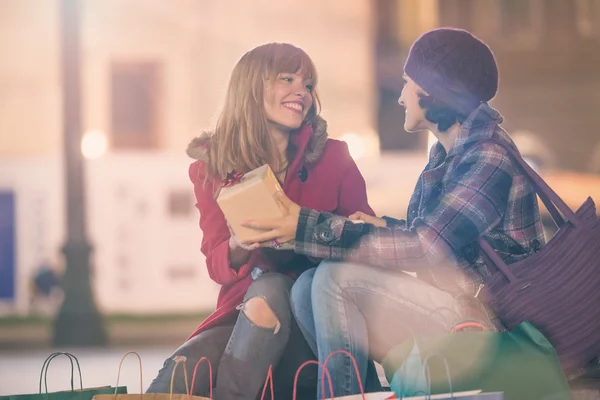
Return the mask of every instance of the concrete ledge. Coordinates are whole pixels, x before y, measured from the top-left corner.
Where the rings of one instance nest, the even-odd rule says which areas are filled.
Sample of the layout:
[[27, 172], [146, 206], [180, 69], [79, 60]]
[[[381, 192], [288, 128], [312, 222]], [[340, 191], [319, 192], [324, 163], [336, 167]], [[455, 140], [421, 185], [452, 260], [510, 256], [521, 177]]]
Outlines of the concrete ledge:
[[[197, 315], [169, 316], [146, 316], [142, 317], [134, 316], [108, 316], [105, 320], [105, 325], [108, 332], [110, 345], [128, 345], [132, 344], [163, 345], [180, 345], [206, 317], [206, 313]], [[36, 319], [31, 320], [23, 319], [0, 319], [0, 349], [16, 349], [47, 348], [52, 347], [52, 320]]]

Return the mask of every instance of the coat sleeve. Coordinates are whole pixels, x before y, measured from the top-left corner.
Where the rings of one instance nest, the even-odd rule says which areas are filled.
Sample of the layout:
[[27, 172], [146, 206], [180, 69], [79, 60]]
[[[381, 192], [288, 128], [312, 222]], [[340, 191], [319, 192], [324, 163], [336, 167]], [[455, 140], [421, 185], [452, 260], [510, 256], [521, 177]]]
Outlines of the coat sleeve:
[[201, 251], [206, 257], [206, 264], [209, 275], [216, 283], [223, 285], [230, 285], [246, 277], [251, 271], [253, 267], [259, 265], [264, 268], [270, 267], [267, 260], [262, 254], [262, 250], [258, 249], [253, 251], [248, 262], [237, 269], [231, 267], [229, 256], [229, 240], [231, 236], [224, 216], [216, 201], [214, 194], [215, 187], [213, 182], [209, 180], [205, 182], [206, 167], [204, 163], [198, 161], [191, 164], [189, 170], [189, 176], [194, 186], [194, 192], [196, 199], [196, 206], [200, 212], [199, 223], [202, 232]]
[[477, 240], [478, 236], [487, 232], [498, 224], [503, 218], [515, 171], [510, 158], [504, 149], [496, 145], [491, 144], [483, 146], [467, 155], [455, 169], [453, 178], [446, 187], [437, 204], [432, 206], [424, 216], [417, 218], [410, 228], [396, 227], [377, 228], [369, 224], [353, 224], [343, 217], [303, 208], [299, 219], [295, 245], [296, 252], [319, 258], [354, 261], [387, 268], [413, 271], [436, 265], [446, 259], [451, 258], [463, 247]]
[[368, 203], [366, 184], [364, 179], [355, 162], [350, 155], [346, 142], [340, 142], [341, 154], [340, 158], [343, 160], [345, 167], [343, 172], [338, 194], [338, 206], [334, 213], [343, 216], [349, 216], [358, 211], [372, 215], [376, 215]]

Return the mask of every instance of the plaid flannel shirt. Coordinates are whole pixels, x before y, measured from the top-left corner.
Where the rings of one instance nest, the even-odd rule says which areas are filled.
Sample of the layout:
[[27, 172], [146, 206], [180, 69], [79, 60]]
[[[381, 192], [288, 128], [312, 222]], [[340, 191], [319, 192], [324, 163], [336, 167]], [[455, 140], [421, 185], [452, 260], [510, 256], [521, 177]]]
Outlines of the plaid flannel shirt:
[[498, 126], [504, 118], [496, 111], [484, 102], [465, 121], [452, 148], [447, 153], [439, 142], [431, 150], [428, 163], [420, 176], [410, 201], [406, 220], [387, 219], [387, 227], [379, 228], [369, 224], [354, 224], [346, 218], [305, 208], [301, 210], [295, 241], [295, 252], [323, 259], [352, 261], [390, 269], [416, 272], [418, 276], [449, 292], [474, 294], [490, 271], [481, 256], [477, 242], [481, 234], [508, 264], [512, 263], [540, 249], [544, 242], [543, 232], [536, 195], [529, 181], [522, 173], [520, 168], [503, 147], [492, 143], [485, 143], [473, 148], [478, 141], [492, 138], [504, 141], [515, 147], [508, 134]]

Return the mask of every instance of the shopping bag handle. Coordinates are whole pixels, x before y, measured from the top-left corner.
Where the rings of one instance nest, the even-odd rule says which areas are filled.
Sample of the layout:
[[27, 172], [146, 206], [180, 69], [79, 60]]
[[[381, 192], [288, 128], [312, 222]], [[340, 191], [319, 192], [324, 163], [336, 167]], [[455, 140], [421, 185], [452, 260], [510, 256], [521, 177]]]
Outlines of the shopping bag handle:
[[[423, 393], [423, 397], [427, 400], [431, 400], [431, 378], [429, 364], [429, 360], [432, 358], [440, 358], [444, 363], [447, 379], [449, 386], [450, 394], [450, 398], [454, 398], [452, 383], [449, 366], [446, 358], [434, 354], [427, 357], [423, 360], [424, 367], [426, 376], [427, 388], [427, 392]], [[392, 396], [385, 399], [386, 400], [398, 399], [401, 400], [404, 398], [402, 393], [403, 379], [402, 375], [400, 375], [400, 381], [399, 379], [400, 387], [401, 397], [398, 398], [396, 394], [392, 395]], [[413, 395], [420, 395], [420, 393], [416, 393]]]
[[428, 390], [427, 399], [430, 400], [431, 398], [431, 380], [429, 364], [429, 360], [432, 358], [438, 358], [442, 360], [444, 364], [450, 393], [450, 398], [454, 398], [453, 394], [452, 379], [451, 381], [450, 369], [446, 358], [434, 354], [429, 356], [424, 359], [424, 365], [426, 374]]
[[140, 355], [137, 352], [133, 351], [128, 351], [130, 352], [125, 353], [122, 358], [119, 365], [117, 378], [117, 382], [115, 388], [114, 398], [116, 399], [117, 397], [119, 385], [120, 376], [123, 362], [128, 355], [132, 354], [136, 356], [138, 360], [139, 365], [140, 377], [140, 397], [143, 393], [142, 372], [142, 363]]
[[50, 363], [53, 359], [61, 355], [67, 356], [69, 358], [71, 366], [71, 391], [74, 391], [74, 366], [73, 361], [74, 359], [78, 369], [80, 385], [80, 389], [83, 390], [83, 387], [81, 371], [78, 359], [70, 353], [66, 352], [54, 352], [47, 357], [43, 364], [40, 375], [39, 384], [39, 394], [42, 394], [42, 380], [44, 381], [45, 393], [48, 394], [47, 379], [47, 374]]
[[453, 334], [459, 332], [463, 329], [468, 328], [477, 328], [481, 331], [487, 332], [489, 329], [486, 325], [477, 321], [470, 320], [466, 320], [462, 322], [457, 324], [451, 329], [450, 333]]
[[173, 357], [173, 361], [175, 361], [171, 377], [169, 397], [169, 400], [172, 400], [174, 383], [174, 379], [177, 368], [180, 364], [183, 366], [185, 386], [186, 390], [186, 394], [190, 394], [186, 364], [187, 357], [181, 355]]
[[[322, 375], [323, 379], [326, 375], [328, 379], [329, 388], [329, 392], [332, 397], [333, 395], [333, 388], [332, 383], [331, 376], [325, 365], [315, 360], [308, 360], [299, 366], [296, 372], [294, 380], [293, 391], [293, 400], [296, 400], [297, 396], [297, 387], [300, 371], [306, 366], [311, 364], [315, 364], [322, 367], [323, 370]], [[325, 384], [323, 380], [322, 399], [325, 400], [325, 395], [324, 386]], [[363, 396], [364, 399], [364, 393]]]
[[[261, 400], [264, 400], [265, 398], [266, 391], [268, 382], [270, 390], [271, 394], [271, 397], [274, 398], [274, 394], [273, 373], [273, 368], [272, 363], [269, 367], [263, 388], [262, 394], [261, 396]], [[212, 398], [212, 391], [211, 393], [211, 400]]]
[[[351, 360], [354, 366], [357, 377], [362, 398], [362, 400], [366, 400], [363, 386], [361, 377], [358, 368], [355, 358], [351, 354], [345, 350], [338, 350], [333, 352], [325, 359], [324, 364], [323, 372], [321, 377], [322, 383], [322, 392], [324, 395], [324, 388], [325, 390], [324, 381], [324, 373], [326, 369], [325, 367], [329, 361], [334, 355], [338, 354], [342, 354], [348, 356]], [[332, 397], [334, 392], [331, 392]]]
[[[209, 369], [209, 381], [210, 379], [209, 388], [209, 399], [212, 400], [213, 398], [213, 372], [212, 365], [210, 361], [207, 357], [202, 357], [196, 364], [194, 368], [193, 373], [191, 387], [189, 393], [189, 399], [192, 400], [192, 399], [198, 366], [204, 361], [206, 361], [208, 365]], [[268, 370], [271, 371], [271, 368]], [[187, 382], [186, 385], [187, 387]]]

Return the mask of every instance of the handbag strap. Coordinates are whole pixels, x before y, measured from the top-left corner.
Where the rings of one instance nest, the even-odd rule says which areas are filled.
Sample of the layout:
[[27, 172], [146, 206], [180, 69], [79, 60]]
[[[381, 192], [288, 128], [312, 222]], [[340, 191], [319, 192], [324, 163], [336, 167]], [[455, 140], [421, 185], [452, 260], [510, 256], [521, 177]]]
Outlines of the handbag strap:
[[522, 157], [519, 152], [504, 142], [497, 139], [487, 139], [479, 142], [474, 146], [478, 146], [486, 143], [490, 143], [498, 145], [502, 147], [510, 154], [520, 167], [525, 176], [529, 179], [536, 193], [540, 198], [552, 217], [555, 223], [560, 227], [566, 222], [558, 213], [557, 209], [565, 216], [568, 222], [575, 227], [580, 226], [580, 220], [567, 204], [562, 199], [543, 179]]
[[[559, 228], [568, 223], [577, 228], [580, 224], [580, 219], [560, 197], [522, 157], [517, 150], [516, 150], [507, 143], [497, 139], [484, 139], [473, 145], [474, 147], [489, 143], [499, 145], [507, 151], [517, 163], [526, 177], [528, 178], [533, 187], [535, 192], [540, 198], [553, 220]], [[479, 243], [480, 247], [485, 255], [486, 261], [494, 266], [505, 275], [510, 282], [515, 282], [517, 278], [504, 261], [484, 238], [480, 236]], [[561, 212], [565, 219], [561, 216]]]

